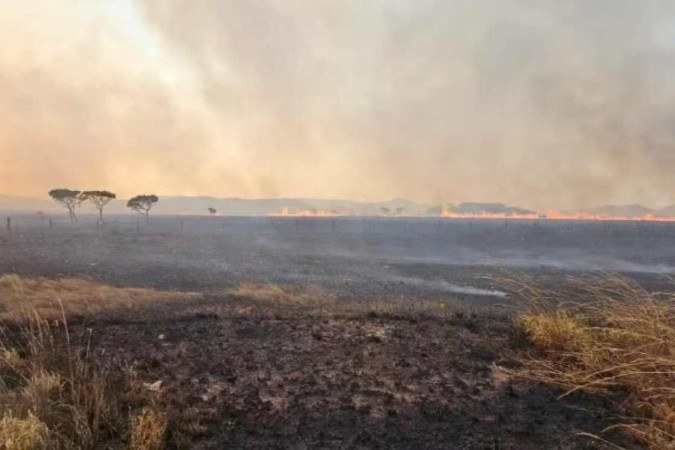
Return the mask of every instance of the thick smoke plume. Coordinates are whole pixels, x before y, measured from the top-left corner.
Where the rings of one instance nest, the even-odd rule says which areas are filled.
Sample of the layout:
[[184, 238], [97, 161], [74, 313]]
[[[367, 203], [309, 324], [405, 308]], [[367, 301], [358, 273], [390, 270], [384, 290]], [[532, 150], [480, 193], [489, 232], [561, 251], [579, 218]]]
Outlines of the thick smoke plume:
[[406, 197], [425, 202], [500, 201], [529, 208], [582, 208], [604, 203], [644, 203], [657, 206], [675, 202], [675, 125], [673, 69], [675, 65], [675, 2], [658, 0], [509, 0], [375, 0], [371, 1], [277, 0], [128, 0], [87, 2], [38, 0], [29, 6], [11, 1], [0, 18], [0, 191], [36, 194], [58, 186], [110, 189], [126, 195], [143, 192], [229, 196], [347, 197], [361, 200]]

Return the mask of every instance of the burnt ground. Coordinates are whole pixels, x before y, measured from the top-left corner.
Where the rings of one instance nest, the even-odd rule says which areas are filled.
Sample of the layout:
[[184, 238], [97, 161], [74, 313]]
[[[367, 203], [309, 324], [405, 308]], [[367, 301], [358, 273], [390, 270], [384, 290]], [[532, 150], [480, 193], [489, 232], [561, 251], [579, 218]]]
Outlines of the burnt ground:
[[[446, 310], [441, 313], [352, 310], [342, 307], [289, 306], [281, 308], [269, 302], [222, 294], [138, 312], [127, 319], [99, 320], [86, 325], [94, 329], [92, 347], [110, 363], [120, 363], [142, 383], [163, 382], [155, 400], [171, 417], [170, 445], [185, 448], [350, 448], [430, 448], [513, 449], [601, 448], [577, 432], [599, 433], [617, 417], [606, 399], [577, 394], [559, 401], [560, 389], [512, 377], [506, 370], [519, 367], [513, 355], [522, 355], [525, 350], [506, 317]], [[606, 436], [630, 448], [640, 448], [616, 435]]]
[[[0, 272], [36, 276], [84, 276], [119, 286], [140, 286], [203, 292], [205, 299], [156, 306], [122, 318], [96, 318], [85, 326], [93, 330], [93, 347], [108, 364], [120, 365], [144, 382], [163, 381], [157, 400], [171, 414], [171, 443], [186, 448], [450, 448], [506, 449], [593, 448], [594, 443], [575, 434], [580, 431], [599, 433], [616, 418], [606, 400], [579, 394], [558, 401], [559, 389], [514, 378], [496, 366], [515, 367], [513, 356], [526, 352], [513, 332], [509, 314], [510, 298], [497, 295], [499, 286], [484, 276], [503, 274], [503, 270], [528, 274], [543, 282], [590, 271], [617, 271], [629, 275], [657, 290], [667, 286], [675, 264], [675, 231], [670, 225], [596, 224], [469, 223], [461, 221], [303, 220], [178, 218], [157, 218], [136, 230], [131, 222], [112, 219], [98, 232], [86, 221], [73, 228], [59, 222], [51, 231], [41, 223], [25, 227], [16, 219], [11, 233], [0, 234]], [[277, 305], [224, 293], [245, 282], [302, 286], [317, 285], [337, 296], [331, 307]], [[411, 306], [408, 310], [374, 308], [384, 301]]]
[[112, 216], [100, 230], [86, 216], [75, 226], [57, 221], [50, 230], [46, 221], [30, 217], [14, 217], [11, 233], [0, 229], [0, 272], [50, 276], [85, 275], [114, 284], [189, 290], [209, 290], [235, 286], [242, 282], [321, 284], [347, 297], [359, 300], [382, 294], [430, 294], [474, 301], [481, 300], [480, 296], [465, 297], [452, 289], [455, 285], [492, 289], [497, 288], [479, 277], [506, 269], [536, 275], [553, 276], [594, 271], [621, 272], [649, 283], [660, 283], [675, 272], [675, 224], [619, 222], [615, 223], [590, 222], [474, 221], [423, 219], [340, 218], [336, 219], [157, 217], [137, 229], [135, 221], [123, 216]]

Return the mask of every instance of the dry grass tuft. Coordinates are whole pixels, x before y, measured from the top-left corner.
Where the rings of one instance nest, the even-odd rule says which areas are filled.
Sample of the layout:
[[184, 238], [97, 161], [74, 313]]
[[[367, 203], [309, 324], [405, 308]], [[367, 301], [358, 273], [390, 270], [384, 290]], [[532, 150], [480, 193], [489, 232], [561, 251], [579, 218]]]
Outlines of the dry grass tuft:
[[37, 419], [33, 414], [29, 414], [25, 419], [19, 419], [7, 414], [5, 414], [0, 421], [0, 442], [1, 448], [8, 450], [34, 450], [48, 448], [49, 442], [49, 430], [46, 424]]
[[675, 448], [675, 293], [650, 293], [635, 283], [616, 276], [569, 280], [564, 286], [548, 289], [526, 282], [511, 282], [510, 286], [513, 293], [524, 299], [528, 309], [516, 318], [517, 325], [537, 351], [525, 360], [526, 368], [522, 375], [567, 388], [566, 395], [579, 390], [607, 394], [614, 398], [626, 417], [624, 423], [615, 425], [610, 429], [622, 428], [654, 449]]
[[552, 352], [566, 352], [581, 351], [588, 345], [593, 336], [588, 331], [588, 326], [580, 316], [576, 316], [564, 310], [557, 310], [552, 312], [523, 314], [516, 318], [517, 326], [525, 332], [528, 338], [536, 347]]
[[159, 450], [164, 448], [167, 425], [167, 420], [165, 415], [159, 411], [153, 408], [145, 408], [134, 416], [131, 422], [130, 432], [131, 436], [130, 443], [130, 448], [136, 450]]

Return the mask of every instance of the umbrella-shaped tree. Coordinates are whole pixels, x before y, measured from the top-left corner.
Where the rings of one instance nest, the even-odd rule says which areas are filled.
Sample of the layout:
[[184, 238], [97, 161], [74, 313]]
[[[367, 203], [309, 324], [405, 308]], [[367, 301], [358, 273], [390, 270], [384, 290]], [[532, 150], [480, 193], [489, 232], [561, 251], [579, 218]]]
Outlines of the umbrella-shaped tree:
[[149, 220], [149, 213], [152, 207], [158, 202], [159, 198], [155, 195], [139, 195], [132, 198], [127, 202], [127, 206], [140, 214], [145, 215], [146, 221]]
[[97, 191], [85, 191], [80, 194], [80, 198], [85, 201], [89, 201], [98, 209], [99, 213], [99, 220], [103, 223], [103, 209], [111, 200], [116, 199], [116, 194], [108, 191]]
[[83, 199], [81, 196], [81, 191], [62, 188], [60, 189], [56, 189], [49, 191], [49, 196], [58, 203], [67, 209], [71, 222], [74, 222], [76, 219], [75, 210], [81, 203]]

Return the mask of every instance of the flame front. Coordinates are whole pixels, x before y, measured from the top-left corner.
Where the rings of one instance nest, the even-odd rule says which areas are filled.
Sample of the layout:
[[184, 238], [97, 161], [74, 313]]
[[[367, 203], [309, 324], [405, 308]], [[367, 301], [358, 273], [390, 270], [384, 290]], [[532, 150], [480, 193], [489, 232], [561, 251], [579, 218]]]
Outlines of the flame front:
[[[624, 221], [665, 222], [675, 222], [675, 216], [662, 216], [654, 214], [648, 214], [637, 216], [610, 215], [585, 212], [565, 212], [554, 210], [549, 210], [544, 213], [533, 212], [519, 213], [477, 212], [473, 213], [453, 211], [445, 208], [440, 214], [441, 218], [456, 219], [497, 220], [544, 220], [595, 221]], [[277, 211], [267, 214], [272, 217], [331, 217], [348, 216], [348, 213], [342, 213], [335, 210], [317, 209], [296, 209], [285, 207]], [[381, 217], [401, 217], [397, 216], [380, 214]]]
[[546, 213], [543, 217], [550, 220], [577, 220], [600, 221], [636, 221], [659, 222], [675, 222], [675, 217], [671, 216], [660, 216], [653, 214], [647, 214], [639, 216], [631, 216], [611, 215], [587, 213], [582, 212], [576, 213], [569, 213], [552, 210]]
[[282, 217], [335, 217], [341, 215], [336, 211], [332, 210], [310, 209], [290, 209], [285, 207], [278, 211], [268, 214], [269, 216]]
[[483, 212], [477, 213], [465, 213], [457, 212], [446, 209], [441, 213], [441, 217], [447, 218], [466, 219], [498, 219], [509, 220], [531, 220], [543, 218], [536, 213], [520, 214], [496, 213]]
[[543, 214], [536, 213], [520, 214], [498, 213], [481, 212], [479, 213], [465, 213], [457, 212], [446, 209], [441, 212], [441, 217], [446, 218], [464, 219], [509, 220], [562, 220], [585, 221], [634, 221], [657, 222], [675, 222], [675, 216], [660, 216], [653, 214], [647, 214], [639, 216], [632, 216], [610, 215], [579, 212], [563, 212], [554, 210], [550, 210]]

